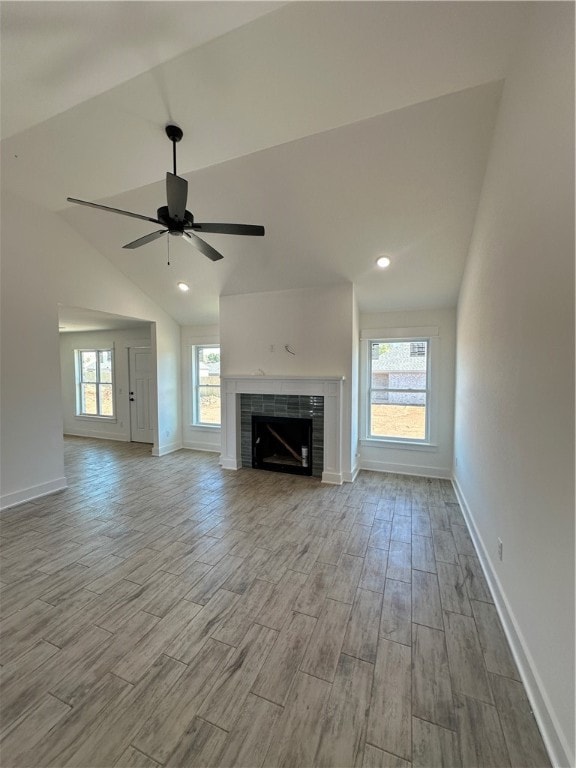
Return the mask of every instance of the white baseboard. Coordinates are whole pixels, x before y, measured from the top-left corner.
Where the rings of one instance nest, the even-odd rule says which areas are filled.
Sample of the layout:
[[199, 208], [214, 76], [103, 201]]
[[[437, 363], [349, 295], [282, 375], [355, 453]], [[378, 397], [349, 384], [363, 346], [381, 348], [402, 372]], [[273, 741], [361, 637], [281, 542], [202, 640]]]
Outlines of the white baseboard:
[[432, 467], [393, 463], [366, 459], [360, 459], [360, 469], [379, 472], [384, 472], [434, 478], [451, 479], [451, 469], [447, 469]]
[[0, 497], [0, 510], [4, 510], [63, 490], [68, 487], [65, 476], [51, 481], [14, 492], [6, 494]]
[[480, 563], [494, 599], [495, 605], [517, 666], [544, 742], [553, 766], [560, 768], [567, 768], [574, 765], [574, 756], [559, 724], [550, 701], [547, 695], [522, 632], [516, 620], [496, 572], [492, 565], [487, 549], [475, 524], [473, 516], [456, 478], [452, 477], [452, 482], [464, 516], [479, 557]]
[[353, 483], [356, 479], [360, 471], [360, 465], [355, 465], [350, 472], [344, 472], [342, 476], [344, 482], [348, 482]]
[[184, 449], [191, 450], [207, 452], [220, 454], [220, 447], [213, 444], [208, 443], [204, 443], [200, 441], [184, 441], [182, 446]]
[[64, 436], [80, 437], [109, 440], [123, 442], [130, 442], [130, 437], [125, 435], [115, 435], [108, 432], [103, 432], [95, 430], [94, 431], [86, 430], [65, 430]]
[[343, 477], [342, 473], [329, 472], [323, 471], [322, 473], [321, 482], [329, 484], [342, 485], [343, 481]]
[[242, 467], [241, 460], [237, 460], [226, 458], [221, 455], [220, 460], [220, 465], [223, 469], [230, 470], [238, 470]]
[[177, 451], [183, 448], [182, 442], [178, 441], [176, 442], [164, 444], [160, 447], [153, 445], [152, 450], [152, 456], [161, 457]]

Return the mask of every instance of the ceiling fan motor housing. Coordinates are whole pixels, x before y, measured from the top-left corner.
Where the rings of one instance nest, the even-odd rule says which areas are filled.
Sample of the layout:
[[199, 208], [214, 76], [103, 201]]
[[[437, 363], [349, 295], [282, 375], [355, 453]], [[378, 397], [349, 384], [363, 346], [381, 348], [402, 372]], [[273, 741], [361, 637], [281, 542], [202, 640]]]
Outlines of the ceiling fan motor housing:
[[166, 226], [171, 234], [178, 235], [182, 234], [186, 226], [192, 226], [194, 222], [194, 217], [187, 209], [185, 212], [183, 221], [176, 220], [170, 217], [169, 213], [168, 206], [163, 206], [157, 209], [157, 217], [160, 222]]

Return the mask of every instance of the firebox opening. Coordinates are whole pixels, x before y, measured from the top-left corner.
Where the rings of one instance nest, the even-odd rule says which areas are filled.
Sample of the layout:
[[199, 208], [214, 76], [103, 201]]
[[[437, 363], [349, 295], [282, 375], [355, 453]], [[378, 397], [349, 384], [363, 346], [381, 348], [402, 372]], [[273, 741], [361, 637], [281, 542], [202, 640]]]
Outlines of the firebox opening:
[[252, 467], [258, 469], [304, 475], [312, 475], [312, 419], [305, 418], [280, 417], [252, 414]]

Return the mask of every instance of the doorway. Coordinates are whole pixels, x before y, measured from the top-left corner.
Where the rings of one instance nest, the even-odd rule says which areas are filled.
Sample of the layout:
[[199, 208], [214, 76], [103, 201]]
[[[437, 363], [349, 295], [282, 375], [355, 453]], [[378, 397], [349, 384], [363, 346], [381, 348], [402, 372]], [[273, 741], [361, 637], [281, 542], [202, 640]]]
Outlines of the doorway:
[[130, 438], [132, 442], [149, 443], [154, 443], [153, 420], [152, 415], [154, 411], [154, 392], [153, 355], [150, 347], [129, 347], [129, 390], [130, 412]]

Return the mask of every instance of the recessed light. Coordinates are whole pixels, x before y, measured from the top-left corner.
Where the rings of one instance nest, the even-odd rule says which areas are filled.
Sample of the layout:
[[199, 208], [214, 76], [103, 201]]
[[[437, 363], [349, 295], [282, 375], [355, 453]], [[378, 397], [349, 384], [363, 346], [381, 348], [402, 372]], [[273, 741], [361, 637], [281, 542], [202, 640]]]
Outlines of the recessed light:
[[388, 267], [391, 263], [390, 259], [386, 256], [380, 256], [376, 261], [376, 263], [378, 267], [383, 269]]
[[183, 292], [188, 292], [190, 289], [188, 284], [182, 281], [177, 283], [177, 287]]

